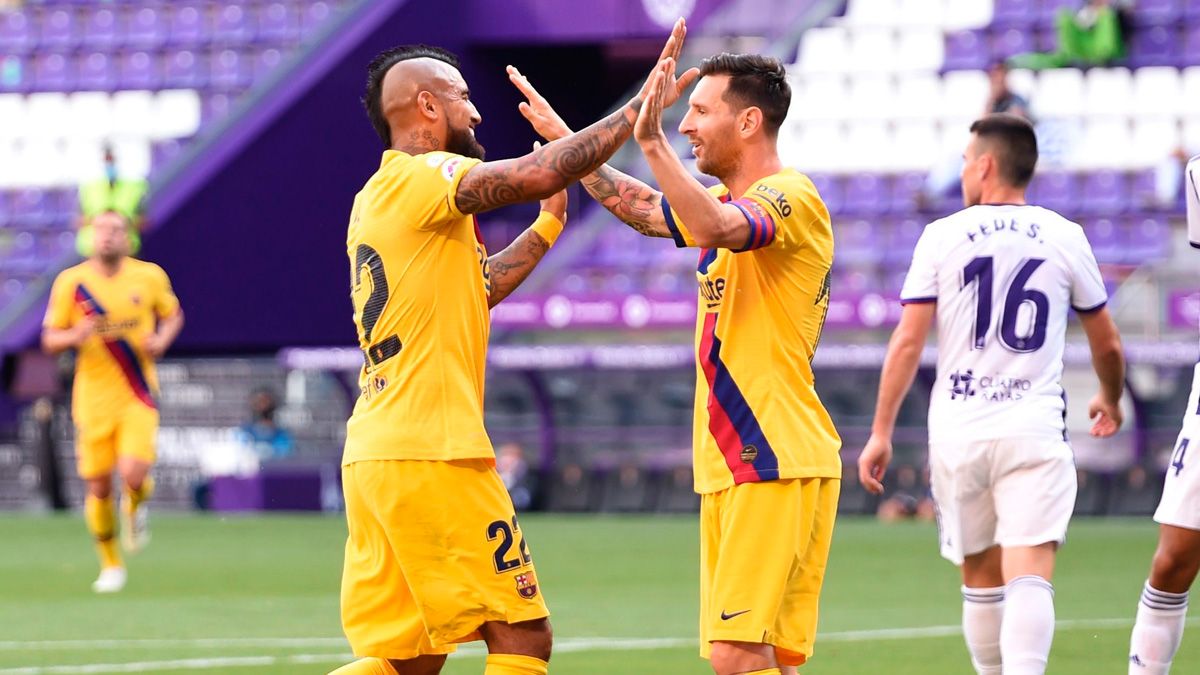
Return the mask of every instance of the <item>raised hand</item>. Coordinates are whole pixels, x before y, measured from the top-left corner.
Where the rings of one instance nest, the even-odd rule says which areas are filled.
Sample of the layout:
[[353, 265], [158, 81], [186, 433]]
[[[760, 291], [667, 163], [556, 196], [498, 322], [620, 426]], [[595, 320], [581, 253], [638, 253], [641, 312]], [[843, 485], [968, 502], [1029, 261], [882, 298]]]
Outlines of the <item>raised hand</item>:
[[664, 104], [669, 87], [668, 83], [674, 79], [674, 59], [668, 58], [660, 62], [653, 72], [634, 127], [634, 137], [640, 143], [651, 143], [660, 141], [664, 136], [662, 125], [662, 115], [664, 108]]
[[[677, 78], [673, 75], [667, 80], [663, 105], [664, 109], [673, 105], [682, 95], [685, 90], [699, 78], [700, 70], [694, 67], [689, 69]], [[673, 28], [672, 33], [659, 57], [659, 61], [670, 58], [678, 65], [686, 34], [686, 24], [683, 18], [680, 18]]]

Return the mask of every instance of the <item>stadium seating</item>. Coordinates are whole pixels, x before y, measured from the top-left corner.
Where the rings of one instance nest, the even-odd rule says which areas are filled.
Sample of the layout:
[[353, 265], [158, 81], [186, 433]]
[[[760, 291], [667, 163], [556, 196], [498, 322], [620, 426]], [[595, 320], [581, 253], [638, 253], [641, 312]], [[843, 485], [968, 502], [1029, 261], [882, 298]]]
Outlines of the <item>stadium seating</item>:
[[78, 183], [102, 176], [102, 144], [111, 142], [122, 175], [146, 178], [173, 159], [189, 141], [226, 116], [235, 102], [272, 74], [287, 58], [310, 46], [315, 35], [345, 0], [318, 0], [166, 2], [155, 0], [131, 0], [115, 3], [47, 0], [0, 12], [0, 231], [35, 228], [49, 232], [33, 246], [17, 246], [22, 237], [0, 239], [0, 297], [14, 297], [72, 247], [66, 245], [77, 207], [74, 195]]

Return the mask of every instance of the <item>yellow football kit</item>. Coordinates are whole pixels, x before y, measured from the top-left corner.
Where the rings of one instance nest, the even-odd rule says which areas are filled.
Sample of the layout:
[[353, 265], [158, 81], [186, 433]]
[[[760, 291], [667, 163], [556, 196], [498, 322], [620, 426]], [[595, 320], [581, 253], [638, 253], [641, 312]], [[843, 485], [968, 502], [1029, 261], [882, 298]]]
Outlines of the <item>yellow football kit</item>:
[[488, 258], [474, 217], [460, 213], [454, 200], [459, 181], [478, 160], [443, 152], [414, 155], [388, 150], [379, 168], [355, 198], [347, 240], [355, 321], [365, 362], [359, 378], [360, 395], [348, 424], [343, 463], [343, 483], [349, 528], [342, 588], [342, 624], [356, 656], [398, 659], [451, 652], [454, 644], [475, 639], [483, 621], [523, 622], [548, 615], [511, 502], [494, 468], [494, 452], [483, 423], [485, 359], [490, 327]]
[[60, 272], [52, 287], [44, 326], [67, 330], [88, 316], [96, 319], [96, 330], [78, 349], [71, 413], [77, 430], [76, 450], [78, 474], [85, 479], [111, 474], [118, 457], [130, 456], [152, 463], [155, 458], [155, 442], [159, 418], [156, 401], [158, 385], [154, 361], [144, 353], [142, 344], [156, 329], [158, 320], [173, 315], [180, 307], [166, 274], [158, 265], [126, 257], [115, 276], [106, 276], [92, 263], [87, 261]]
[[[811, 654], [817, 615], [817, 603], [834, 522], [841, 474], [840, 439], [816, 392], [811, 365], [828, 309], [833, 240], [828, 212], [809, 178], [790, 169], [760, 179], [736, 200], [722, 184], [709, 190], [722, 201], [736, 206], [750, 225], [749, 239], [741, 250], [701, 249], [697, 275], [700, 287], [696, 334], [697, 380], [693, 436], [695, 487], [702, 496], [701, 518], [702, 598], [702, 654], [707, 656], [713, 639], [775, 644], [781, 665], [798, 664]], [[664, 198], [663, 213], [678, 247], [695, 246], [695, 240]]]

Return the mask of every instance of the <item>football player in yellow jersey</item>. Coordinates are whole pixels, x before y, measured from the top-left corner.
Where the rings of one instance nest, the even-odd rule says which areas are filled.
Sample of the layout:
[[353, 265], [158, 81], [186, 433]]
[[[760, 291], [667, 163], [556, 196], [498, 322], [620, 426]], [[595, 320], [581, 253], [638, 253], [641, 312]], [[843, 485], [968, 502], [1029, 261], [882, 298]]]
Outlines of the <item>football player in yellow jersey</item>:
[[[365, 106], [386, 149], [379, 168], [355, 198], [347, 239], [356, 327], [364, 357], [359, 398], [348, 424], [342, 471], [348, 526], [341, 599], [343, 628], [358, 660], [335, 671], [338, 675], [438, 673], [457, 643], [482, 639], [488, 644], [487, 675], [545, 675], [552, 645], [548, 615], [528, 547], [495, 464], [493, 448], [483, 425], [483, 388], [490, 308], [511, 293], [529, 274], [561, 232], [566, 198], [555, 194], [598, 167], [630, 137], [644, 93], [601, 121], [516, 159], [485, 163], [473, 130], [481, 121], [452, 53], [426, 46], [409, 46], [383, 52], [370, 64]], [[544, 199], [539, 218], [506, 249], [489, 257], [473, 214], [510, 204]], [[680, 20], [654, 72], [663, 72], [676, 55], [685, 30]]]
[[129, 257], [129, 224], [124, 215], [109, 211], [93, 218], [94, 253], [89, 259], [60, 273], [52, 287], [42, 335], [43, 350], [54, 355], [72, 348], [78, 351], [72, 401], [72, 416], [76, 429], [77, 472], [86, 482], [85, 519], [97, 545], [102, 570], [92, 589], [101, 593], [121, 591], [127, 575], [114, 539], [117, 527], [112, 490], [113, 468], [121, 475], [124, 491], [121, 508], [121, 540], [131, 553], [149, 541], [144, 504], [154, 488], [149, 472], [154, 462], [159, 416], [155, 399], [158, 391], [155, 363], [173, 343], [183, 325], [183, 313], [165, 272], [157, 265]]
[[[814, 388], [811, 361], [820, 338], [828, 305], [833, 242], [828, 212], [809, 178], [780, 163], [776, 135], [787, 113], [791, 94], [781, 62], [764, 56], [720, 54], [675, 78], [673, 63], [658, 75], [640, 111], [634, 133], [662, 192], [606, 166], [582, 180], [590, 195], [643, 235], [674, 239], [678, 246], [698, 246], [697, 390], [694, 429], [694, 475], [701, 502], [701, 651], [718, 674], [791, 672], [812, 654], [819, 597], [835, 518], [841, 477], [840, 439]], [[672, 150], [661, 127], [662, 112], [699, 78], [679, 129], [691, 142], [699, 170], [722, 181], [709, 190], [694, 179]], [[531, 103], [520, 109], [542, 136], [554, 140], [570, 130], [518, 72], [513, 77]]]

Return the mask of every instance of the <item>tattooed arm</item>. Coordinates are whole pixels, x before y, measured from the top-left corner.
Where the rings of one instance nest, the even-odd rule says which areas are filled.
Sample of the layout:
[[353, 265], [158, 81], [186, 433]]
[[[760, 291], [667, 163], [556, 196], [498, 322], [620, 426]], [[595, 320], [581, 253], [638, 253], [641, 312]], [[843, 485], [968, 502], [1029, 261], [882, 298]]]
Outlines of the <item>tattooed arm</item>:
[[607, 165], [602, 165], [599, 169], [582, 179], [581, 183], [590, 195], [619, 219], [644, 236], [670, 238], [671, 234], [667, 226], [662, 210], [662, 193], [650, 187], [644, 183]]
[[[491, 288], [488, 300], [489, 308], [493, 307], [503, 300], [517, 288], [529, 275], [540, 261], [552, 244], [531, 226], [520, 235], [505, 249], [488, 258], [489, 276]], [[561, 223], [566, 223], [567, 195], [564, 190], [541, 202], [541, 211], [551, 213]]]

